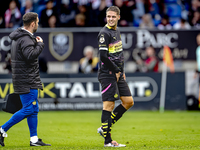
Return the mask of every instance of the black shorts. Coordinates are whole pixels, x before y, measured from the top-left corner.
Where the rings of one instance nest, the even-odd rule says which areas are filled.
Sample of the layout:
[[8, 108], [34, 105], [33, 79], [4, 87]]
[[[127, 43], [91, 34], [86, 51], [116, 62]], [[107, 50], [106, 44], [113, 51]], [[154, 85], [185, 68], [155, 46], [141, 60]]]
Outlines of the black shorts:
[[102, 101], [113, 101], [120, 100], [118, 99], [122, 96], [131, 96], [131, 94], [130, 90], [126, 81], [125, 81], [123, 76], [122, 75], [119, 79], [118, 83], [115, 78], [111, 79], [113, 78], [107, 78], [99, 79], [99, 81], [101, 85], [102, 91], [101, 90], [102, 97]]

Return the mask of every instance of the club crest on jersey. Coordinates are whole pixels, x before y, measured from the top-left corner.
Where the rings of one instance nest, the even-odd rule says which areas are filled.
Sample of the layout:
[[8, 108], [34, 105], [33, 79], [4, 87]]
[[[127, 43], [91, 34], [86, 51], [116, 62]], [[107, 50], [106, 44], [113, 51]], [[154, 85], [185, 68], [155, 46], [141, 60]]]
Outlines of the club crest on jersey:
[[101, 43], [105, 42], [104, 34], [103, 36], [102, 34], [99, 40], [100, 44]]
[[35, 105], [36, 105], [36, 101], [33, 101], [32, 104]]
[[118, 98], [118, 94], [116, 93], [114, 96], [114, 98]]
[[53, 32], [49, 34], [49, 48], [50, 52], [54, 58], [55, 58], [60, 61], [62, 61], [68, 58], [71, 53], [73, 49], [73, 34], [69, 32]]

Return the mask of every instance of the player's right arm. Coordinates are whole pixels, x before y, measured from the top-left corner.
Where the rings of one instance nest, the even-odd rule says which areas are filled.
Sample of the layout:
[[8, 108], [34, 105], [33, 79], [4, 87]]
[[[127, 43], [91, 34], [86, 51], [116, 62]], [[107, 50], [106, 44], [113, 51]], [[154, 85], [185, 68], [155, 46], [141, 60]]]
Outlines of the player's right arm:
[[102, 61], [105, 66], [106, 64], [106, 66], [109, 70], [114, 72], [115, 73], [119, 73], [120, 71], [120, 70], [117, 65], [108, 58], [109, 48], [109, 44], [110, 38], [108, 34], [104, 33], [100, 33], [98, 37], [98, 43], [99, 47], [100, 57], [101, 63]]
[[35, 39], [39, 42], [36, 43], [32, 40], [33, 39], [27, 36], [25, 36], [21, 41], [21, 47], [22, 53], [24, 57], [27, 61], [31, 61], [36, 59], [37, 58], [38, 58], [44, 47], [44, 44], [42, 39]]

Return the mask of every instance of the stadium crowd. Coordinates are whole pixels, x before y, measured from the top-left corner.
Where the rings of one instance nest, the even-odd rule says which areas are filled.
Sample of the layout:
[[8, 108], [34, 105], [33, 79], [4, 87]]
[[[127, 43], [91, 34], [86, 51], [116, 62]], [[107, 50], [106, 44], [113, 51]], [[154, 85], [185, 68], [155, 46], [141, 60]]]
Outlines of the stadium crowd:
[[131, 26], [150, 29], [157, 28], [162, 30], [165, 29], [190, 29], [191, 27], [200, 28], [200, 0], [8, 0], [0, 5], [0, 28], [16, 28], [22, 26], [22, 16], [27, 12], [38, 12], [40, 19], [40, 27], [50, 28], [61, 27], [100, 27], [104, 26], [106, 22], [105, 17], [105, 12], [108, 7], [112, 5], [115, 5], [119, 7], [121, 11], [121, 18], [119, 22], [119, 26], [124, 27]]

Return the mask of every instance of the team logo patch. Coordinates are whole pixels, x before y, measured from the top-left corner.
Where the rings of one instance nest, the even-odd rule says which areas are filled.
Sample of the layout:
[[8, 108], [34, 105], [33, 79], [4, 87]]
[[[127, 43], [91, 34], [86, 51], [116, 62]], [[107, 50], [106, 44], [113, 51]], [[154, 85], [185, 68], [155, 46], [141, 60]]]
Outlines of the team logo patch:
[[32, 104], [35, 105], [36, 105], [36, 101], [33, 101]]
[[55, 58], [60, 61], [62, 61], [68, 58], [71, 53], [73, 49], [73, 34], [69, 32], [54, 32], [49, 34], [49, 48], [50, 52], [54, 58]]
[[100, 44], [101, 43], [105, 42], [104, 34], [103, 36], [102, 34], [99, 40]]
[[118, 94], [116, 93], [114, 96], [114, 98], [118, 98]]

